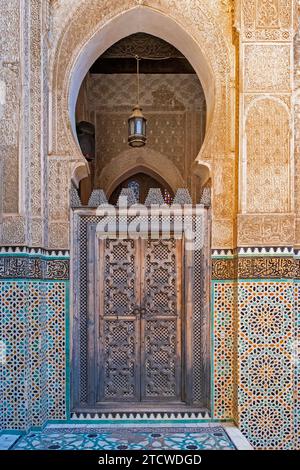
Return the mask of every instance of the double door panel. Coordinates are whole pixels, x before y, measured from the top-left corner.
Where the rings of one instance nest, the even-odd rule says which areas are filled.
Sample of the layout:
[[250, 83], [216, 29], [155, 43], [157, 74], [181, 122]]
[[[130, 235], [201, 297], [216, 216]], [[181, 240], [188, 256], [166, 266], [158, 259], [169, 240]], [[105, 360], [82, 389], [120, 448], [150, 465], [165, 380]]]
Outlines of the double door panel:
[[182, 241], [174, 239], [107, 239], [99, 240], [96, 289], [96, 368], [95, 379], [97, 403], [118, 402], [175, 402], [182, 401], [183, 356], [182, 351], [182, 318], [183, 314], [182, 299], [182, 248]]

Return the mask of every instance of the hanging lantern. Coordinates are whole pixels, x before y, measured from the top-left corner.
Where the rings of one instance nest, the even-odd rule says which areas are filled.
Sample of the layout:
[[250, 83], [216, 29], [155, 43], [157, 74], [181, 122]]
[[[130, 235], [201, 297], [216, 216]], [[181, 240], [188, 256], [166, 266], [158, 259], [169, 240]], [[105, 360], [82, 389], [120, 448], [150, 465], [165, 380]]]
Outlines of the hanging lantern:
[[146, 118], [143, 116], [141, 108], [138, 105], [133, 108], [133, 114], [129, 117], [128, 122], [128, 142], [130, 146], [135, 147], [140, 147], [145, 145], [146, 141]]
[[137, 65], [137, 105], [133, 109], [132, 113], [128, 120], [128, 142], [130, 146], [135, 147], [141, 147], [145, 145], [146, 141], [146, 123], [147, 119], [143, 115], [141, 107], [139, 105], [139, 62], [140, 58], [136, 55]]

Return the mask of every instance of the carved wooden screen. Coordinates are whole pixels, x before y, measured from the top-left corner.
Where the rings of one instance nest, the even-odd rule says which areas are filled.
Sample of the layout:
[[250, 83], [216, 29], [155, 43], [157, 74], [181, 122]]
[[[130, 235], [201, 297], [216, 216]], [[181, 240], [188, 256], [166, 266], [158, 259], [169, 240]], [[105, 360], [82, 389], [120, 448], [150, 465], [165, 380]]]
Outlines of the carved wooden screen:
[[173, 239], [165, 240], [152, 240], [142, 240], [142, 252], [141, 261], [142, 269], [141, 288], [142, 294], [141, 327], [141, 363], [142, 367], [141, 384], [141, 400], [158, 401], [182, 400], [181, 391], [182, 358], [181, 329], [182, 303], [182, 272], [181, 265], [182, 261], [181, 242]]
[[140, 329], [136, 306], [139, 304], [140, 295], [139, 280], [138, 246], [136, 240], [117, 240], [107, 239], [99, 241], [100, 247], [98, 270], [100, 275], [98, 286], [99, 303], [95, 314], [99, 319], [99, 335], [96, 334], [99, 369], [98, 367], [97, 387], [99, 391], [97, 401], [138, 401], [140, 396], [139, 371], [139, 339]]
[[99, 241], [98, 267], [99, 275], [96, 308], [96, 321], [98, 334], [96, 339], [97, 363], [96, 379], [97, 403], [102, 402], [175, 401], [182, 400], [181, 372], [181, 324], [182, 306], [181, 289], [182, 283], [181, 256], [181, 241], [172, 239], [166, 240], [134, 240], [106, 239]]

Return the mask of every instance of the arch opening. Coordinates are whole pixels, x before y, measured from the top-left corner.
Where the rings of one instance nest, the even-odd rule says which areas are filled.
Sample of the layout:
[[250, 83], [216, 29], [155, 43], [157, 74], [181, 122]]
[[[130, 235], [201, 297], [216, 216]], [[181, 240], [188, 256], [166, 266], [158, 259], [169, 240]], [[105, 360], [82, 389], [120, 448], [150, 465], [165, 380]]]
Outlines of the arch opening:
[[166, 204], [172, 203], [174, 197], [174, 193], [172, 189], [164, 179], [159, 175], [145, 168], [136, 168], [125, 174], [120, 182], [116, 182], [115, 186], [112, 192], [109, 196], [109, 201], [111, 205], [116, 205], [121, 192], [123, 188], [132, 189], [137, 202], [144, 205], [147, 196], [151, 188], [159, 188]]
[[[183, 54], [173, 45], [158, 37], [145, 33], [139, 32], [125, 37], [110, 47], [101, 55], [95, 61], [84, 78], [79, 91], [75, 112], [77, 135], [82, 152], [88, 161], [89, 175], [80, 183], [80, 190], [83, 203], [87, 203], [92, 190], [96, 188], [103, 188], [106, 184], [108, 170], [112, 161], [117, 167], [122, 168], [121, 178], [135, 166], [145, 163], [144, 167], [153, 168], [153, 152], [159, 153], [162, 161], [156, 163], [157, 174], [163, 174], [168, 164], [173, 177], [177, 173], [181, 175], [173, 185], [172, 194], [181, 186], [189, 188], [195, 203], [201, 191], [201, 183], [204, 178], [199, 177], [200, 165], [195, 172], [195, 162], [205, 139], [207, 112], [205, 93], [194, 68]], [[128, 147], [128, 131], [127, 120], [136, 101], [136, 57], [139, 57], [140, 70], [139, 89], [140, 104], [147, 119], [147, 144], [142, 150]], [[110, 169], [115, 174], [115, 167]], [[121, 154], [125, 160], [121, 162]], [[106, 179], [102, 176], [106, 173]]]
[[[75, 116], [76, 112], [76, 105], [81, 85], [87, 73], [98, 58], [108, 49], [123, 38], [138, 33], [144, 33], [154, 36], [171, 44], [186, 58], [193, 68], [202, 86], [206, 104], [206, 135], [212, 122], [215, 103], [215, 82], [214, 75], [210, 66], [198, 43], [179, 23], [169, 16], [145, 6], [137, 6], [116, 16], [99, 28], [82, 49], [72, 69], [71, 78], [69, 85], [68, 100], [69, 115], [74, 138], [78, 145]], [[201, 148], [196, 158], [200, 160]], [[205, 141], [201, 147], [205, 148]]]

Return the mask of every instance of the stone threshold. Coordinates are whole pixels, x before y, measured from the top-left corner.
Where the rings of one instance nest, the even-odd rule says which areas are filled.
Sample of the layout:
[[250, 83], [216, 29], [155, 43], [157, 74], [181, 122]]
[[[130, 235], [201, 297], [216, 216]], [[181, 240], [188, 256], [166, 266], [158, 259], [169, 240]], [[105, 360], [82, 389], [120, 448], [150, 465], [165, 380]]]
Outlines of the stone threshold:
[[[60, 431], [63, 435], [64, 431], [69, 432], [76, 431], [78, 432], [90, 429], [106, 429], [112, 431], [121, 427], [128, 430], [147, 429], [158, 429], [156, 430], [163, 429], [174, 428], [174, 423], [170, 422], [165, 422], [158, 425], [151, 423], [147, 424], [143, 423], [136, 423], [132, 424], [124, 423], [118, 425], [111, 423], [103, 423], [96, 425], [96, 423], [84, 424], [72, 424], [68, 423], [64, 424], [47, 424], [44, 429], [49, 432], [52, 430]], [[193, 423], [186, 421], [177, 424], [178, 429], [194, 429], [195, 431], [200, 428], [210, 428], [213, 433], [214, 428], [223, 428], [236, 450], [253, 450], [253, 448], [234, 423], [230, 422], [224, 423], [218, 422], [202, 423], [204, 422]], [[25, 437], [15, 432], [3, 431], [0, 437], [0, 450], [8, 450], [12, 449], [20, 438]], [[28, 434], [32, 433], [30, 430]]]

